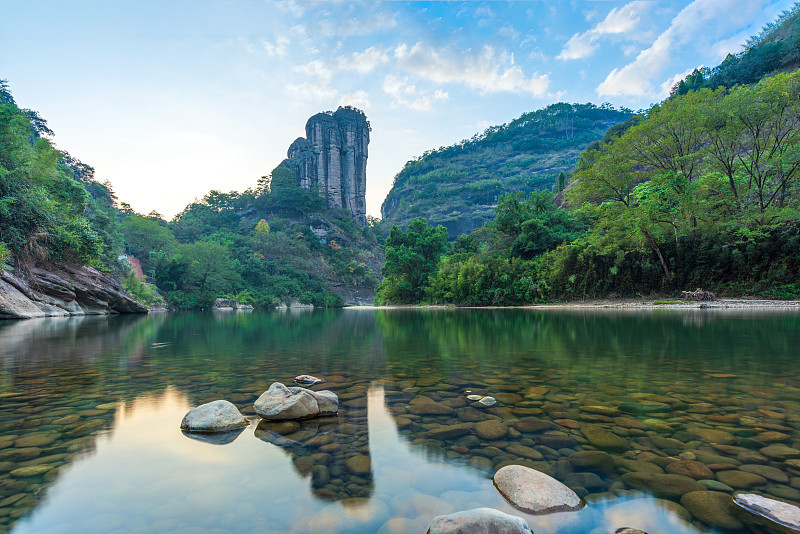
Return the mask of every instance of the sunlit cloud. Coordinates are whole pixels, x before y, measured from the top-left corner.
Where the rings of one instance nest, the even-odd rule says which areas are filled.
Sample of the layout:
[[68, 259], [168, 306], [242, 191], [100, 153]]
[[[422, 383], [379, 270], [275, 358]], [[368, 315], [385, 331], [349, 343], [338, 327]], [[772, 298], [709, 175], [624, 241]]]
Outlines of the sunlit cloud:
[[362, 90], [358, 90], [352, 93], [343, 95], [339, 100], [338, 105], [343, 106], [353, 106], [360, 109], [365, 110], [369, 109], [371, 106], [368, 93]]
[[410, 73], [437, 84], [463, 84], [484, 94], [504, 92], [542, 96], [546, 94], [550, 83], [548, 75], [535, 73], [527, 77], [521, 67], [514, 64], [513, 54], [498, 51], [486, 44], [479, 52], [449, 48], [430, 47], [419, 42], [412, 46], [403, 43], [393, 51], [398, 66]]
[[283, 36], [278, 36], [274, 42], [265, 41], [261, 42], [264, 49], [268, 56], [273, 57], [282, 57], [286, 56], [287, 52], [287, 47], [290, 43], [289, 39]]
[[604, 19], [585, 32], [581, 33], [576, 33], [567, 41], [557, 59], [566, 60], [580, 59], [591, 56], [599, 46], [598, 41], [602, 38], [612, 35], [631, 34], [639, 24], [642, 13], [650, 8], [652, 1], [636, 0], [618, 8], [613, 8]]
[[382, 88], [385, 93], [392, 97], [394, 106], [401, 107], [405, 107], [419, 111], [427, 111], [431, 109], [434, 102], [447, 100], [450, 96], [447, 92], [440, 89], [435, 90], [432, 94], [427, 94], [422, 92], [417, 89], [416, 85], [410, 83], [408, 77], [402, 78], [393, 74], [385, 76]]
[[655, 91], [653, 87], [656, 80], [662, 79], [662, 72], [668, 68], [677, 49], [689, 44], [699, 52], [708, 53], [711, 46], [710, 40], [721, 30], [728, 31], [732, 28], [739, 28], [750, 23], [764, 7], [765, 0], [734, 0], [724, 3], [713, 0], [695, 0], [674, 17], [669, 28], [665, 31], [647, 48], [639, 53], [634, 61], [620, 68], [614, 68], [597, 88], [597, 95], [602, 96], [620, 96], [660, 98], [667, 95], [663, 90], [663, 84]]

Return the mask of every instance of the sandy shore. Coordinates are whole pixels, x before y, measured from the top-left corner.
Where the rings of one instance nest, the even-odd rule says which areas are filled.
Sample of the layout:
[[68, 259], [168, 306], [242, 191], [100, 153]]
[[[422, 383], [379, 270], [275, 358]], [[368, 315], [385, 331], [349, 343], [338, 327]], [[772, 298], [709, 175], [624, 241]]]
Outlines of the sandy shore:
[[470, 307], [463, 307], [432, 305], [419, 306], [415, 305], [367, 306], [349, 306], [348, 309], [450, 309], [455, 308], [478, 309], [502, 309], [506, 308], [539, 309], [743, 309], [777, 309], [784, 310], [795, 309], [800, 310], [800, 301], [794, 300], [733, 299], [722, 299], [701, 302], [664, 298], [662, 299], [643, 300], [629, 299], [608, 299], [562, 302], [513, 307], [508, 306]]

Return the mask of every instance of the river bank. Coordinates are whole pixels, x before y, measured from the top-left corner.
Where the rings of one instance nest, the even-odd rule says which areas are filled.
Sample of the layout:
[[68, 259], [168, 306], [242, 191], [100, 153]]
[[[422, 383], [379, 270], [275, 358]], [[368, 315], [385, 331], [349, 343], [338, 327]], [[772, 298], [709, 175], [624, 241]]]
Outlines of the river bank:
[[464, 306], [442, 305], [394, 305], [372, 306], [348, 306], [347, 309], [450, 309], [454, 308], [473, 309], [509, 309], [513, 308], [528, 309], [601, 309], [605, 308], [622, 309], [796, 309], [800, 310], [800, 301], [792, 300], [748, 299], [744, 298], [734, 299], [720, 299], [712, 301], [692, 301], [662, 298], [663, 299], [598, 299], [579, 301], [557, 302], [524, 306]]

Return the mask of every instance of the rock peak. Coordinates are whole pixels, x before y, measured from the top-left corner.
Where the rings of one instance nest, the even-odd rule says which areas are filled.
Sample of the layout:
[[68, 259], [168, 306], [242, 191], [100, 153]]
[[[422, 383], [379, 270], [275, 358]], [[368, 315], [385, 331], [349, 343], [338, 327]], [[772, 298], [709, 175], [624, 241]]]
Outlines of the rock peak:
[[280, 164], [294, 172], [300, 186], [306, 189], [316, 188], [327, 200], [328, 207], [346, 209], [362, 225], [366, 223], [365, 189], [370, 125], [363, 111], [349, 106], [339, 108], [334, 112], [324, 112], [313, 115], [306, 123], [306, 137], [296, 139], [289, 148], [286, 159]]

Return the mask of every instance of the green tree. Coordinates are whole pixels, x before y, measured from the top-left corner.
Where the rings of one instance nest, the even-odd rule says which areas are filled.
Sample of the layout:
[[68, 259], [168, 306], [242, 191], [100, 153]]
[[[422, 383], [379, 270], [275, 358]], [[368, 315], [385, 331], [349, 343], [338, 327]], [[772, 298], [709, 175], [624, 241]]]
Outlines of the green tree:
[[447, 230], [442, 226], [432, 226], [422, 217], [412, 220], [405, 232], [395, 225], [391, 230], [386, 242], [386, 261], [382, 270], [384, 278], [378, 289], [378, 299], [383, 303], [405, 303], [414, 304], [422, 301], [431, 275], [435, 272], [439, 258], [447, 249]]

